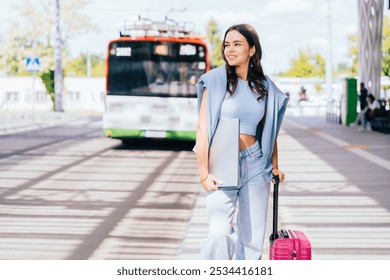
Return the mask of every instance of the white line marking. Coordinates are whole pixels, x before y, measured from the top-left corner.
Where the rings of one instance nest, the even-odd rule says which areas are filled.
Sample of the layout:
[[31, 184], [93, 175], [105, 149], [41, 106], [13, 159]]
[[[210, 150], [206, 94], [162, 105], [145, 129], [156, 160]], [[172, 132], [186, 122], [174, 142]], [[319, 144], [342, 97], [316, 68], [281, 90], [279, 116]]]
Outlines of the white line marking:
[[[384, 159], [380, 157], [365, 150], [358, 148], [354, 148], [356, 149], [345, 149], [348, 151], [360, 157], [373, 163], [390, 171], [390, 161]], [[323, 132], [310, 131], [313, 133], [322, 138], [339, 146], [343, 148], [345, 148], [345, 146], [351, 146], [351, 144], [347, 142]], [[288, 123], [298, 128], [305, 130], [310, 130], [310, 128], [304, 125], [303, 125], [291, 120], [286, 120]]]

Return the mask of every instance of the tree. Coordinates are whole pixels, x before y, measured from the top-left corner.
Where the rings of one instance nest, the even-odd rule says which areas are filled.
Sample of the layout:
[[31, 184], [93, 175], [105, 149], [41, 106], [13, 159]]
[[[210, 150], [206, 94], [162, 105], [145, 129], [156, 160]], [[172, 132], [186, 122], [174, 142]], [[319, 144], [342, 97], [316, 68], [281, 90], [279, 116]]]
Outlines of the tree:
[[309, 47], [307, 50], [299, 50], [297, 56], [293, 58], [290, 63], [290, 68], [285, 72], [283, 72], [279, 75], [286, 77], [318, 77], [325, 78], [325, 61], [323, 57], [318, 53], [313, 52]]
[[346, 75], [351, 77], [355, 77], [358, 76], [358, 53], [359, 49], [358, 42], [358, 36], [357, 31], [356, 33], [350, 34], [348, 37], [348, 60], [338, 64], [337, 69], [337, 74], [340, 75]]
[[382, 56], [383, 54], [382, 63], [382, 71], [384, 75], [390, 77], [390, 22], [389, 17], [385, 16], [384, 15], [383, 19], [382, 48]]
[[11, 75], [28, 75], [25, 71], [25, 58], [28, 56], [40, 56], [41, 68], [46, 68], [50, 66], [50, 62], [45, 54], [47, 54], [50, 47], [47, 41], [32, 37], [35, 35], [25, 34], [25, 33], [20, 23], [16, 22], [11, 27], [7, 33], [9, 37], [5, 37], [0, 43], [0, 69], [3, 69], [6, 74]]
[[[39, 56], [40, 60], [41, 72], [42, 80], [46, 86], [44, 79], [50, 78], [50, 71], [54, 70], [54, 52], [53, 48], [54, 40], [53, 36], [54, 24], [54, 1], [50, 0], [20, 0], [13, 2], [12, 10], [16, 15], [10, 25], [10, 29], [5, 33], [9, 36], [2, 38], [0, 45], [0, 70], [9, 75], [26, 75], [25, 68], [25, 58], [28, 56]], [[64, 55], [64, 64], [68, 56], [66, 52], [67, 42], [70, 37], [78, 35], [88, 31], [96, 30], [89, 17], [82, 13], [89, 0], [69, 0], [62, 1], [61, 18], [62, 38], [65, 48]], [[47, 89], [49, 94], [49, 87]]]
[[81, 55], [73, 59], [69, 60], [65, 67], [66, 69], [66, 74], [70, 76], [87, 76], [87, 66], [88, 62], [87, 61], [89, 55], [91, 67], [91, 73], [90, 73], [92, 77], [101, 77], [105, 75], [105, 61], [104, 56], [100, 55], [93, 55], [81, 54]]
[[349, 74], [354, 77], [358, 75], [358, 54], [359, 50], [358, 45], [358, 37], [357, 33], [356, 33], [348, 36], [349, 51], [348, 53], [352, 60], [351, 63], [352, 64], [350, 70]]
[[53, 104], [54, 104], [55, 100], [54, 87], [54, 70], [50, 70], [50, 69], [40, 75], [42, 81]]
[[91, 58], [91, 62], [92, 66], [91, 71], [91, 76], [94, 77], [101, 77], [105, 76], [105, 60], [104, 56], [92, 55]]
[[207, 30], [207, 36], [212, 48], [211, 53], [211, 61], [212, 65], [217, 66], [221, 66], [224, 62], [221, 55], [221, 49], [222, 41], [219, 30], [218, 23], [213, 19], [208, 22]]
[[[348, 46], [349, 44], [348, 56], [352, 59], [350, 68], [343, 64], [339, 65], [340, 71], [354, 77], [358, 75], [358, 57], [359, 47], [358, 36], [357, 32], [348, 36]], [[390, 76], [390, 21], [388, 17], [384, 15], [383, 20], [382, 43], [382, 73], [386, 76]]]

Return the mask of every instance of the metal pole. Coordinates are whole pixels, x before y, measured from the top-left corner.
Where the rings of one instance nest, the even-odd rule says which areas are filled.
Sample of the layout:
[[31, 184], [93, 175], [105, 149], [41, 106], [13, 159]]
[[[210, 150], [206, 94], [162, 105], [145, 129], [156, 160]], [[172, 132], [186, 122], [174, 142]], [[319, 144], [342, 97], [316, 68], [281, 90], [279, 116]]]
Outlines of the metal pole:
[[333, 82], [333, 72], [332, 51], [332, 30], [331, 9], [331, 0], [328, 0], [328, 50], [326, 62], [326, 72], [327, 94], [327, 113], [332, 112], [333, 108], [333, 92], [332, 88]]
[[36, 100], [35, 91], [35, 72], [32, 72], [32, 104], [33, 108], [31, 109], [33, 109], [32, 116], [33, 123], [35, 123], [35, 104]]
[[56, 35], [54, 55], [55, 55], [55, 111], [57, 112], [63, 112], [62, 103], [62, 84], [63, 80], [62, 69], [62, 43], [60, 25], [60, 0], [56, 0], [56, 14], [55, 18], [56, 26]]

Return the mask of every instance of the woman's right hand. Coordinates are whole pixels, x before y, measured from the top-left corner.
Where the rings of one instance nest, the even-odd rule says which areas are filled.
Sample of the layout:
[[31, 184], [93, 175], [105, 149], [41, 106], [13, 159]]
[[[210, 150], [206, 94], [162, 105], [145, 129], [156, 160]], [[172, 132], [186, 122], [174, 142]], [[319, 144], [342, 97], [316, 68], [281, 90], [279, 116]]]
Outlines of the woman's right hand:
[[219, 190], [219, 189], [218, 185], [222, 185], [224, 183], [220, 181], [211, 174], [208, 174], [205, 179], [201, 179], [201, 183], [202, 187], [205, 191], [212, 191]]

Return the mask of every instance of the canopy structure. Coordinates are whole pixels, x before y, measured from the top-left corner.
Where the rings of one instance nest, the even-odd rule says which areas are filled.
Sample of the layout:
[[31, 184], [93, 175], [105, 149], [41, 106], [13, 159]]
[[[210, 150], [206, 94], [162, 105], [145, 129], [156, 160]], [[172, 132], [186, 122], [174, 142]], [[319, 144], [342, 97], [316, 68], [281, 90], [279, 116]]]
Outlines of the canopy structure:
[[381, 64], [382, 58], [382, 31], [384, 0], [357, 0], [358, 2], [359, 37], [359, 77], [361, 82], [364, 82], [369, 92], [372, 93], [375, 97], [379, 97], [380, 91]]

